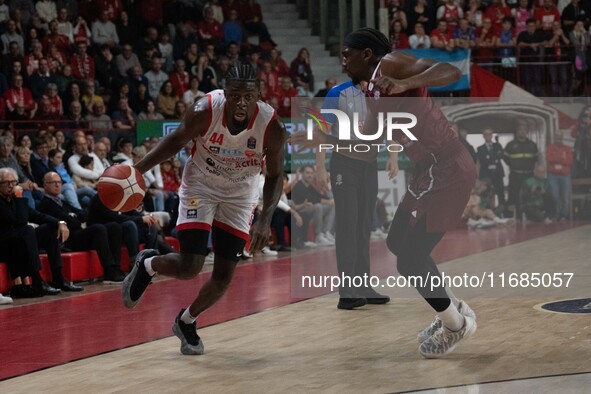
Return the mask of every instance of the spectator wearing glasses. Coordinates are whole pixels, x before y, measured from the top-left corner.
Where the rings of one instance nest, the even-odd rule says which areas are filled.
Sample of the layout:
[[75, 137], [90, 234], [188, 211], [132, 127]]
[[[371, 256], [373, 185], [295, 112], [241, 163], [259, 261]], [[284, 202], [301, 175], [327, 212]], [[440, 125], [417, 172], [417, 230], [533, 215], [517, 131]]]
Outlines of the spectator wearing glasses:
[[70, 232], [70, 236], [65, 243], [66, 247], [75, 251], [96, 250], [99, 260], [104, 271], [104, 284], [119, 284], [123, 283], [124, 275], [120, 269], [120, 260], [122, 233], [118, 225], [104, 224], [91, 224], [82, 229], [82, 223], [86, 222], [86, 216], [84, 212], [73, 207], [59, 199], [62, 187], [61, 177], [56, 172], [48, 172], [44, 178], [45, 195], [40, 204], [39, 210], [62, 221], [65, 221]]
[[[63, 182], [62, 188], [62, 192], [66, 201], [74, 207], [78, 209], [82, 209], [81, 205], [87, 206], [90, 202], [90, 198], [96, 194], [96, 190], [85, 187], [77, 187], [70, 175], [66, 170], [63, 161], [63, 153], [56, 149], [49, 150], [49, 163], [50, 171], [58, 172]], [[70, 188], [73, 192], [67, 192]]]
[[13, 145], [12, 140], [6, 136], [0, 136], [0, 168], [5, 167], [12, 168], [17, 174], [17, 178], [19, 182], [19, 186], [23, 189], [23, 197], [26, 198], [30, 207], [35, 208], [35, 202], [32, 195], [32, 191], [34, 190], [34, 183], [26, 177], [13, 154], [12, 155]]
[[[53, 295], [58, 294], [61, 289], [68, 291], [80, 291], [80, 287], [66, 284], [61, 272], [62, 264], [60, 252], [60, 244], [68, 239], [69, 231], [64, 223], [53, 217], [42, 214], [27, 206], [26, 201], [21, 197], [22, 189], [18, 186], [17, 173], [10, 168], [0, 168], [0, 233], [0, 259], [7, 261], [10, 275], [14, 282], [11, 292], [14, 298], [22, 298], [37, 297], [48, 294]], [[39, 273], [41, 266], [38, 246], [43, 247], [47, 253], [52, 272], [54, 288], [43, 281]], [[28, 222], [40, 224], [35, 230]]]

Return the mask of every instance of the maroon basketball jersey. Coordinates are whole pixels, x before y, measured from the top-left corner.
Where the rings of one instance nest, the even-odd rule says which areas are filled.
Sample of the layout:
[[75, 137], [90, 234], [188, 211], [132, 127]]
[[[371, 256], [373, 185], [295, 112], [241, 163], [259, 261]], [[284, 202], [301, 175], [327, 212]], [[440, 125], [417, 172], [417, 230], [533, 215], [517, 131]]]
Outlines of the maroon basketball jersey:
[[[368, 105], [374, 114], [392, 112], [406, 112], [415, 115], [417, 119], [417, 125], [409, 130], [417, 139], [417, 141], [410, 140], [401, 130], [395, 130], [392, 138], [404, 147], [404, 151], [414, 164], [420, 162], [432, 153], [439, 152], [452, 141], [458, 137], [450, 127], [446, 118], [439, 108], [433, 101], [426, 87], [409, 90], [400, 94], [386, 95], [379, 92], [370, 82], [366, 95], [369, 99]], [[382, 75], [379, 63], [372, 77], [374, 79]], [[384, 128], [386, 122], [384, 119]]]

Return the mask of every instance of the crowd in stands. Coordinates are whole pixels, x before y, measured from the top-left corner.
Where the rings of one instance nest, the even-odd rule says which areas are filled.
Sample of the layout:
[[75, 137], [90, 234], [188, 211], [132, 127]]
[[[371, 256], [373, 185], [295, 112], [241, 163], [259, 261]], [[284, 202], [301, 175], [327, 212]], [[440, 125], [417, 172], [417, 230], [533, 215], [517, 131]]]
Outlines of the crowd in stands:
[[[507, 223], [507, 219], [527, 220], [537, 222], [563, 221], [569, 218], [571, 199], [571, 179], [591, 178], [591, 107], [587, 106], [580, 113], [578, 124], [573, 128], [571, 136], [575, 139], [574, 148], [565, 144], [563, 131], [557, 130], [546, 147], [544, 160], [537, 146], [528, 136], [530, 128], [525, 119], [517, 119], [515, 123], [515, 138], [504, 147], [493, 140], [495, 129], [488, 127], [481, 132], [486, 142], [475, 150], [466, 140], [467, 130], [458, 130], [460, 139], [471, 153], [478, 168], [478, 179], [469, 202], [464, 213], [464, 218], [470, 227], [481, 228]], [[502, 162], [508, 166], [509, 170], [507, 188], [504, 183], [505, 173]]]
[[[148, 188], [142, 211], [115, 215], [103, 207], [96, 193], [96, 183], [105, 168], [116, 163], [133, 164], [142, 158], [159, 139], [150, 137], [138, 147], [132, 142], [137, 120], [181, 119], [189, 106], [210, 91], [225, 87], [226, 76], [233, 65], [249, 62], [256, 68], [261, 80], [263, 99], [272, 104], [281, 116], [291, 116], [290, 97], [311, 96], [315, 90], [309, 52], [303, 47], [291, 63], [287, 64], [263, 20], [262, 8], [255, 0], [195, 1], [156, 0], [62, 0], [0, 0], [0, 166], [3, 170], [1, 184], [6, 187], [1, 200], [3, 219], [11, 223], [0, 237], [1, 242], [11, 243], [29, 229], [27, 222], [40, 221], [53, 232], [68, 231], [60, 240], [57, 251], [49, 256], [54, 281], [49, 285], [40, 278], [39, 250], [31, 248], [26, 256], [1, 255], [8, 264], [14, 284], [12, 294], [16, 297], [31, 297], [83, 289], [63, 280], [58, 273], [61, 266], [60, 251], [96, 250], [105, 273], [105, 282], [120, 283], [125, 275], [120, 271], [121, 245], [125, 246], [132, 257], [138, 253], [140, 242], [165, 253], [171, 250], [163, 235], [173, 233], [177, 212], [181, 170], [188, 157], [188, 149], [144, 174]], [[280, 232], [278, 250], [289, 250], [289, 244]], [[284, 210], [301, 225], [302, 218], [292, 208]], [[288, 221], [277, 213], [273, 223], [277, 226]], [[40, 243], [37, 247], [50, 254], [49, 247]]]
[[[591, 2], [586, 0], [389, 0], [390, 39], [394, 48], [435, 48], [450, 52], [457, 48], [472, 49], [472, 60], [508, 79], [517, 82], [527, 90], [538, 96], [563, 96], [583, 93], [588, 79], [589, 49], [591, 26]], [[548, 81], [549, 89], [545, 91], [543, 81]]]
[[0, 128], [17, 131], [53, 128], [67, 132], [79, 129], [132, 130], [138, 119], [178, 119], [196, 99], [213, 90], [225, 87], [226, 76], [233, 65], [248, 62], [257, 68], [263, 87], [263, 99], [273, 105], [281, 116], [290, 116], [289, 98], [296, 96], [312, 96], [315, 91], [309, 52], [303, 47], [290, 64], [286, 62], [264, 22], [260, 5], [255, 0], [195, 1], [152, 0], [140, 1], [118, 0], [54, 1], [13, 0], [4, 2], [0, 7]]

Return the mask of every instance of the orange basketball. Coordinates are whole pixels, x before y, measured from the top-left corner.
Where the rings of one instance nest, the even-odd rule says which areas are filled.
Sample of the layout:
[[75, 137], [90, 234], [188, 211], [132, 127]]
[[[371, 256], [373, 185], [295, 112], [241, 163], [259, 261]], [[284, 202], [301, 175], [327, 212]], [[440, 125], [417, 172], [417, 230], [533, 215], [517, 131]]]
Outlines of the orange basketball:
[[99, 179], [97, 185], [97, 190], [101, 201], [108, 209], [119, 212], [124, 212], [132, 210], [138, 207], [144, 198], [146, 186], [144, 179], [140, 172], [135, 168], [125, 164], [118, 164], [107, 168]]

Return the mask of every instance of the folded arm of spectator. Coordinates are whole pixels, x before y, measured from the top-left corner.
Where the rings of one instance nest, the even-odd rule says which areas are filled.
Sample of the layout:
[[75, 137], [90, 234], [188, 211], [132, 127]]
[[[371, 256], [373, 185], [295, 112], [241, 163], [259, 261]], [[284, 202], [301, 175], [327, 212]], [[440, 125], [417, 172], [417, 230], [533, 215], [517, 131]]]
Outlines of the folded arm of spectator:
[[72, 175], [76, 175], [82, 178], [85, 178], [93, 180], [97, 180], [101, 174], [97, 174], [95, 171], [86, 169], [78, 163], [79, 159], [78, 155], [72, 155], [68, 160], [68, 166]]

